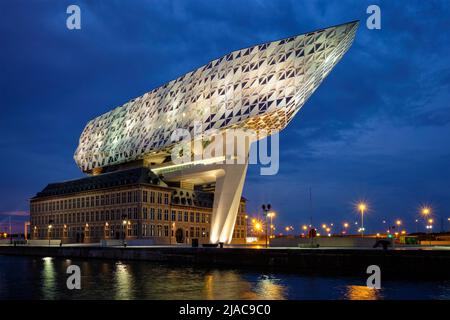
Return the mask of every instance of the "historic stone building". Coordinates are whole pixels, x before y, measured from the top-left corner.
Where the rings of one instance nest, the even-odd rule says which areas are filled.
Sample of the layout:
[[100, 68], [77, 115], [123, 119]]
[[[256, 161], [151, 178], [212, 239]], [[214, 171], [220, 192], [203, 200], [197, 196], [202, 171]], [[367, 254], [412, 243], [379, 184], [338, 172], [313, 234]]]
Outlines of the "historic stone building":
[[[200, 244], [209, 242], [213, 197], [213, 193], [194, 189], [181, 188], [177, 186], [169, 186], [147, 168], [139, 167], [58, 183], [51, 183], [35, 196], [30, 202], [31, 218], [31, 239], [61, 239], [63, 243], [88, 243], [103, 240], [145, 240], [140, 243], [155, 244], [191, 243], [193, 239], [198, 239]], [[245, 243], [246, 229], [245, 199], [242, 199], [234, 232], [232, 243]]]

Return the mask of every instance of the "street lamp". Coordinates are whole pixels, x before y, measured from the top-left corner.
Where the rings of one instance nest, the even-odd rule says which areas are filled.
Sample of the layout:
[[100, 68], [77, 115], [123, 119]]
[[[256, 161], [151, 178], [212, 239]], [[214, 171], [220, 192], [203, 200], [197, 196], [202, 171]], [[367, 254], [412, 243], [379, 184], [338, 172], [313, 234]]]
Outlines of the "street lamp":
[[50, 223], [48, 226], [48, 245], [50, 246], [51, 241], [51, 237], [50, 235], [52, 227], [52, 226]]
[[347, 230], [349, 227], [349, 223], [345, 222], [343, 224], [343, 230], [340, 232], [343, 234], [347, 234]]
[[268, 223], [267, 219], [268, 217], [268, 213], [269, 213], [271, 209], [271, 205], [269, 204], [265, 205], [264, 203], [262, 206], [262, 209], [264, 213], [266, 225], [266, 236], [265, 234], [266, 242], [266, 249], [268, 246]]
[[361, 214], [361, 229], [360, 227], [361, 232], [361, 236], [364, 237], [364, 212], [366, 211], [367, 207], [367, 206], [364, 202], [360, 202], [358, 205], [358, 208]]
[[425, 217], [429, 215], [431, 213], [431, 209], [428, 207], [423, 207], [421, 211], [421, 212]]
[[123, 246], [126, 247], [126, 233], [128, 232], [126, 232], [128, 221], [126, 220], [127, 216], [128, 215], [123, 214], [122, 216], [123, 222], [122, 221], [123, 240], [122, 238], [123, 242]]
[[272, 238], [272, 235], [273, 231], [272, 231], [274, 227], [273, 224], [273, 219], [275, 216], [275, 212], [272, 211], [268, 213], [268, 215], [270, 218], [270, 238]]

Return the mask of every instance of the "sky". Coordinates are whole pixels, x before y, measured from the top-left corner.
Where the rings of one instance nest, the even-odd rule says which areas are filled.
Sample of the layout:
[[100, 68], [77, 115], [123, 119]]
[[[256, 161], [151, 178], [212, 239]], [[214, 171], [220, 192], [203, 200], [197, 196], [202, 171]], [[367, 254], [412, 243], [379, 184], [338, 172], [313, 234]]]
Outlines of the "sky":
[[[383, 219], [391, 223], [400, 218], [408, 231], [424, 230], [424, 222], [415, 223], [422, 205], [430, 205], [437, 221], [444, 220], [444, 227], [449, 229], [450, 205], [450, 110], [449, 106], [450, 90], [450, 6], [448, 1], [372, 1], [260, 0], [256, 1], [218, 0], [86, 1], [2, 0], [0, 6], [0, 232], [11, 217], [17, 228], [28, 218], [28, 200], [49, 183], [83, 176], [73, 159], [79, 136], [89, 120], [233, 50], [359, 19], [361, 23], [354, 44], [280, 136], [280, 170], [276, 176], [261, 176], [258, 165], [250, 165], [244, 189], [250, 215], [259, 214], [261, 204], [270, 203], [277, 214], [275, 222], [279, 230], [290, 224], [297, 231], [313, 217], [313, 224], [334, 223], [338, 232], [342, 223], [360, 221], [354, 204], [364, 199], [370, 208], [365, 216], [366, 232], [384, 231]], [[370, 30], [366, 27], [367, 7], [375, 3], [381, 8], [381, 30]], [[81, 30], [66, 29], [67, 8], [72, 3], [81, 8]]]

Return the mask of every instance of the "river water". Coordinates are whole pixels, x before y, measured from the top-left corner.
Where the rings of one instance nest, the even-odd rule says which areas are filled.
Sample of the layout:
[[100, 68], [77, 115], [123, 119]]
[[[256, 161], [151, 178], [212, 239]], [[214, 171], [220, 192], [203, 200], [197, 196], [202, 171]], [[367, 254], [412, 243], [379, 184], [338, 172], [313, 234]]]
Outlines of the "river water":
[[[205, 268], [169, 265], [150, 262], [141, 262], [98, 260], [73, 260], [54, 258], [0, 256], [0, 299], [296, 299], [300, 300], [319, 299], [349, 299], [353, 300], [378, 299], [450, 299], [450, 281], [406, 281], [396, 280], [382, 281], [380, 290], [369, 289], [365, 286], [366, 278], [364, 274], [359, 277], [326, 277], [297, 274], [265, 273], [249, 270]], [[67, 290], [66, 280], [70, 276], [65, 272], [70, 264], [79, 265], [81, 272], [81, 290]]]

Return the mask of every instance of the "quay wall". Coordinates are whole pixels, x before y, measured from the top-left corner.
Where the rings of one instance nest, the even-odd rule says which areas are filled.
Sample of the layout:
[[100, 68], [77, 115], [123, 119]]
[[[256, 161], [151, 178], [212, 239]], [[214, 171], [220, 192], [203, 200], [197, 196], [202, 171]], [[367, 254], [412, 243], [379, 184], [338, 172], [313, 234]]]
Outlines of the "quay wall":
[[389, 277], [450, 279], [450, 250], [388, 250], [388, 251], [368, 249], [285, 249], [213, 248], [147, 247], [143, 248], [101, 247], [62, 247], [0, 246], [0, 255], [10, 255], [69, 258], [78, 259], [98, 259], [135, 260], [194, 265], [218, 268], [239, 268], [268, 269], [274, 272], [315, 273], [323, 275], [366, 275], [367, 266], [378, 265], [381, 269], [382, 275]]

